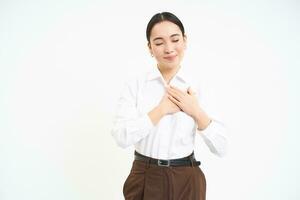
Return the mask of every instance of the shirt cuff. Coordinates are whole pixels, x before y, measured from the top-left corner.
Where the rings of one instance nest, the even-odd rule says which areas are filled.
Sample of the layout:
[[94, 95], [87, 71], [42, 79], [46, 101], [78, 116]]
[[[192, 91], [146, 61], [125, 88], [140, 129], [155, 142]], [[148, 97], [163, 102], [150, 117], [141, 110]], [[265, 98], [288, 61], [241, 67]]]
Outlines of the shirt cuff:
[[208, 137], [214, 133], [214, 131], [216, 124], [215, 124], [216, 122], [212, 119], [211, 121], [205, 129], [199, 130], [197, 127], [197, 131], [203, 135], [207, 136]]
[[198, 131], [202, 137], [209, 148], [212, 152], [220, 156], [221, 157], [225, 155], [226, 154], [226, 150], [227, 142], [226, 138], [227, 132], [226, 134], [226, 129], [222, 123], [218, 122], [219, 121], [212, 120], [210, 124], [203, 130], [201, 130], [197, 129], [197, 133]]

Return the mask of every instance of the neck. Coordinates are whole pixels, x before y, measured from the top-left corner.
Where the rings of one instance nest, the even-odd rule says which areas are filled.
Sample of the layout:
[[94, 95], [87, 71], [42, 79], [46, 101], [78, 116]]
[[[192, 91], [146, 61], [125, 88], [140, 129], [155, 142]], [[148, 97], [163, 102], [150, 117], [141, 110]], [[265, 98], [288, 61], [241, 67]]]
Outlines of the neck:
[[158, 68], [161, 73], [163, 77], [167, 84], [168, 82], [168, 85], [170, 81], [174, 76], [180, 68], [180, 66], [179, 66], [172, 68], [166, 68], [158, 66]]

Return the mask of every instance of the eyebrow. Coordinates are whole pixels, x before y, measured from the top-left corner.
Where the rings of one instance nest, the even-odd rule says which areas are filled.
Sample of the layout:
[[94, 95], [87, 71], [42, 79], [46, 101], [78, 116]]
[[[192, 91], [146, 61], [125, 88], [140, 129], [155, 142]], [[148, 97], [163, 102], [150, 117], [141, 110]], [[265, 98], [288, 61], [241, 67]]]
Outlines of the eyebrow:
[[[163, 40], [163, 38], [161, 37], [157, 37], [153, 39], [153, 41], [160, 40], [160, 39]], [[173, 34], [169, 37], [171, 38], [175, 36], [180, 36], [180, 34]]]

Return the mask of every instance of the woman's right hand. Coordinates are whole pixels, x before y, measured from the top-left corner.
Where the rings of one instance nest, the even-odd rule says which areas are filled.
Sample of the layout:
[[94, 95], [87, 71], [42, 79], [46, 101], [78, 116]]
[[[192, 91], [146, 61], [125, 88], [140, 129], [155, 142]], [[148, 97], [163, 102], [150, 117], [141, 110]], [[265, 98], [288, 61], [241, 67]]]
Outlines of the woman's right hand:
[[164, 115], [171, 114], [173, 114], [181, 110], [178, 106], [169, 99], [168, 96], [167, 91], [164, 96], [162, 98], [159, 104], [148, 113], [148, 115], [150, 118], [153, 124], [156, 125]]
[[158, 106], [162, 111], [164, 115], [169, 114], [173, 114], [178, 112], [181, 111], [180, 107], [179, 107], [168, 98], [169, 94], [166, 92], [164, 96], [162, 98]]

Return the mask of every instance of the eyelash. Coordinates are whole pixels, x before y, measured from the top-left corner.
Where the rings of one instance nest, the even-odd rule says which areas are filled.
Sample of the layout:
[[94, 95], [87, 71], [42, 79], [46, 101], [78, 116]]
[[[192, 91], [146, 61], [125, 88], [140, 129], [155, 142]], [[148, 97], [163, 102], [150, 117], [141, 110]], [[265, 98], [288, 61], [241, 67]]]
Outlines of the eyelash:
[[[177, 40], [173, 40], [172, 42], [176, 43], [180, 40], [178, 38]], [[163, 44], [164, 43], [159, 43], [154, 45], [159, 46]]]

